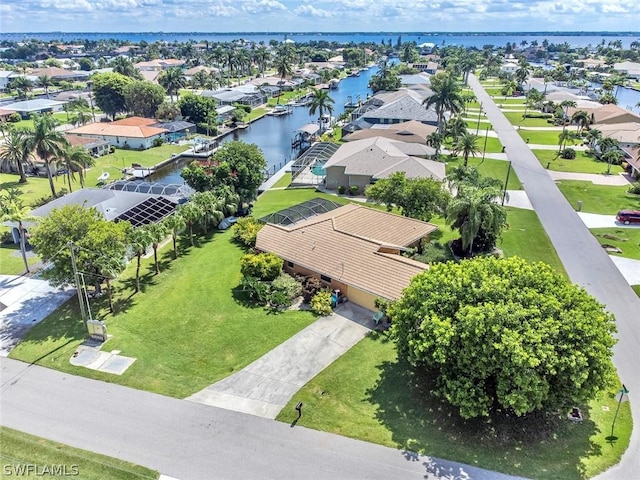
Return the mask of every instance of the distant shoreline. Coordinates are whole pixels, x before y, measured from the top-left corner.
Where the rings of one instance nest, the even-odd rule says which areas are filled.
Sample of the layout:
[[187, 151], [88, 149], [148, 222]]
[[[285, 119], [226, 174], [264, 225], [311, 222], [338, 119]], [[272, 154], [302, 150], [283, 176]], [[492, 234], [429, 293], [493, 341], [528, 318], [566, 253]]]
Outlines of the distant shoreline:
[[81, 35], [85, 34], [92, 35], [127, 34], [140, 35], [144, 34], [163, 35], [208, 35], [217, 36], [240, 35], [289, 35], [293, 36], [304, 35], [327, 36], [347, 36], [358, 35], [369, 36], [392, 35], [427, 36], [515, 36], [519, 35], [538, 36], [640, 36], [640, 31], [519, 31], [501, 31], [497, 32], [485, 31], [451, 32], [441, 32], [433, 31], [429, 32], [411, 31], [376, 31], [322, 32], [314, 31], [302, 32], [280, 31], [240, 31], [218, 32], [194, 31], [86, 31], [82, 32], [64, 31], [43, 31], [41, 32], [2, 32], [0, 35]]

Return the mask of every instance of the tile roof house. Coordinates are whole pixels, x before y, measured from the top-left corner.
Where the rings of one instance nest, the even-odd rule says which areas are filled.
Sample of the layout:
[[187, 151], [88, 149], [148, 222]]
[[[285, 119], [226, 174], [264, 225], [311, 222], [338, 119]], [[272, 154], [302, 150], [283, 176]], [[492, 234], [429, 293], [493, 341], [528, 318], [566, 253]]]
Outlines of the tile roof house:
[[371, 310], [375, 310], [375, 298], [391, 300], [397, 299], [413, 277], [428, 268], [425, 264], [404, 257], [400, 254], [408, 248], [420, 245], [438, 227], [425, 222], [354, 204], [349, 204], [290, 225], [267, 224], [258, 232], [256, 248], [262, 251], [272, 252], [285, 260], [285, 269], [288, 273], [320, 277], [322, 283], [333, 290], [338, 289], [352, 302]]
[[248, 91], [247, 89], [235, 88], [223, 88], [216, 90], [203, 90], [200, 95], [206, 97], [213, 98], [218, 105], [233, 105], [237, 103], [254, 107], [261, 105], [267, 102], [266, 96], [263, 92], [259, 91], [255, 85], [247, 85], [253, 89], [253, 91]]
[[601, 131], [603, 137], [613, 138], [619, 142], [619, 146], [625, 155], [625, 160], [631, 168], [631, 173], [634, 178], [640, 178], [640, 120], [636, 122], [632, 122], [613, 124], [594, 124], [589, 127]]
[[640, 122], [640, 115], [613, 104], [607, 104], [603, 105], [599, 105], [594, 108], [588, 108], [584, 107], [580, 108], [569, 107], [567, 110], [567, 114], [569, 118], [577, 111], [580, 110], [586, 111], [590, 115], [592, 124], [617, 124], [633, 122]]
[[396, 172], [401, 171], [405, 172], [408, 178], [430, 177], [442, 181], [445, 177], [445, 164], [419, 157], [433, 156], [435, 152], [434, 148], [418, 143], [408, 143], [396, 141], [383, 137], [378, 136], [343, 144], [324, 165], [326, 176], [325, 184], [327, 189], [349, 188], [356, 185], [359, 192], [363, 192], [366, 187], [379, 179], [386, 178]]
[[380, 136], [388, 138], [393, 140], [410, 143], [418, 143], [425, 144], [428, 136], [437, 131], [437, 126], [425, 124], [414, 120], [409, 121], [396, 124], [381, 124], [373, 125], [369, 128], [356, 131], [343, 137], [343, 141], [347, 142]]
[[56, 81], [81, 81], [88, 80], [90, 76], [89, 72], [77, 70], [69, 70], [56, 67], [48, 67], [44, 68], [37, 68], [32, 70], [27, 74], [27, 78], [32, 79], [36, 79], [45, 75]]
[[115, 147], [137, 149], [147, 149], [153, 146], [154, 141], [160, 138], [165, 140], [168, 129], [153, 126], [158, 122], [154, 119], [135, 117], [131, 117], [113, 122], [97, 122], [66, 131], [77, 136], [104, 140]]
[[65, 137], [71, 146], [81, 146], [85, 148], [92, 156], [96, 157], [108, 154], [110, 146], [108, 141], [103, 140], [98, 138], [82, 137], [77, 135], [69, 134], [65, 133]]
[[140, 62], [133, 65], [141, 71], [148, 70], [155, 70], [160, 71], [167, 70], [174, 67], [181, 67], [185, 65], [186, 61], [178, 59], [155, 59], [155, 60]]
[[40, 98], [36, 98], [3, 105], [4, 109], [16, 111], [24, 118], [28, 118], [30, 114], [39, 113], [57, 112], [62, 110], [66, 102], [51, 100]]

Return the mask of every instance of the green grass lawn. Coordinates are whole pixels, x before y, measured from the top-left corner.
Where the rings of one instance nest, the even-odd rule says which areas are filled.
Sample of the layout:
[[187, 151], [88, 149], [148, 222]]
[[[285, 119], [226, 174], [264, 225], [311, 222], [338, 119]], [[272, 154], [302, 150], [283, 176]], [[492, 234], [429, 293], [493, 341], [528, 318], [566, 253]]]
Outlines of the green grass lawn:
[[[599, 162], [592, 156], [588, 156], [585, 151], [576, 151], [576, 159], [564, 159], [558, 156], [556, 150], [531, 150], [545, 168], [549, 165], [550, 170], [565, 172], [590, 173], [593, 174], [604, 174], [607, 170], [607, 163]], [[611, 174], [615, 175], [623, 172], [623, 168], [618, 165], [611, 165]]]
[[[553, 126], [552, 124], [548, 123], [546, 118], [539, 117], [535, 118], [528, 117], [523, 119], [524, 112], [503, 112], [504, 116], [515, 126], [530, 127], [546, 127]], [[528, 115], [532, 115], [535, 113], [533, 112], [526, 114]]]
[[[0, 274], [5, 275], [20, 275], [25, 272], [24, 264], [19, 245], [11, 243], [9, 244], [0, 244]], [[31, 266], [39, 260], [37, 256], [32, 256], [27, 258], [28, 264]], [[9, 227], [1, 227], [0, 232], [9, 231]]]
[[636, 294], [640, 297], [640, 285], [633, 285], [632, 287]]
[[[481, 158], [469, 158], [468, 165], [476, 167], [482, 175], [496, 178], [504, 182], [506, 179], [509, 163], [505, 161], [485, 158], [484, 163]], [[509, 181], [507, 187], [508, 190], [518, 190], [522, 189], [522, 186], [516, 175], [514, 170], [512, 169], [509, 175]], [[454, 158], [450, 157], [446, 157], [447, 172], [453, 167], [463, 164], [463, 158], [459, 156]]]
[[252, 111], [246, 115], [245, 114], [244, 121], [245, 122], [251, 122], [262, 117], [266, 115], [267, 109], [263, 107], [259, 107], [252, 109]]
[[[3, 473], [2, 478], [15, 476], [20, 477], [24, 476], [35, 477], [46, 476], [42, 470], [46, 466], [66, 466], [66, 475], [63, 471], [61, 477], [68, 476], [91, 480], [101, 480], [106, 478], [116, 480], [127, 480], [158, 479], [158, 472], [114, 458], [79, 449], [24, 433], [5, 427], [0, 427], [0, 443], [2, 447], [0, 454], [3, 464]], [[26, 465], [39, 465], [39, 474], [26, 475], [17, 469]]]
[[35, 363], [70, 373], [98, 379], [181, 398], [185, 397], [242, 368], [267, 352], [313, 321], [311, 312], [294, 311], [273, 315], [263, 309], [246, 306], [242, 294], [235, 291], [241, 279], [239, 262], [244, 252], [230, 241], [231, 232], [218, 233], [194, 248], [182, 244], [183, 255], [177, 260], [170, 261], [171, 249], [166, 248], [161, 252], [162, 274], [153, 276], [151, 260], [144, 261], [142, 292], [133, 294], [134, 261], [114, 286], [117, 313], [112, 315], [107, 312], [105, 298], [90, 301], [93, 317], [105, 320], [113, 337], [107, 345], [109, 350], [121, 350], [123, 355], [137, 358], [136, 362], [120, 377], [70, 365], [69, 359], [86, 335], [80, 317], [75, 297], [34, 328], [11, 354], [12, 358]]
[[480, 467], [530, 478], [567, 480], [587, 478], [616, 463], [628, 445], [632, 424], [628, 401], [622, 404], [616, 423], [617, 442], [611, 444], [606, 441], [617, 403], [613, 395], [605, 395], [582, 408], [586, 420], [580, 424], [574, 424], [563, 418], [558, 420], [553, 434], [541, 438], [533, 438], [527, 433], [516, 439], [503, 439], [493, 433], [491, 427], [476, 421], [463, 421], [446, 405], [431, 398], [426, 389], [416, 382], [415, 376], [407, 366], [397, 360], [394, 343], [384, 334], [374, 332], [360, 342], [302, 388], [279, 414], [278, 420], [290, 423], [296, 418], [295, 404], [301, 400], [304, 404], [304, 413], [297, 425], [317, 429], [388, 446], [457, 461]]
[[640, 228], [628, 228], [615, 227], [611, 228], [607, 228], [591, 229], [591, 231], [599, 242], [603, 245], [607, 244], [621, 249], [622, 253], [609, 253], [613, 255], [640, 260]]
[[622, 209], [629, 209], [640, 210], [640, 196], [627, 193], [628, 186], [615, 186], [595, 185], [590, 182], [568, 180], [556, 181], [557, 186], [573, 207], [577, 209], [578, 201], [583, 202], [582, 211], [591, 213], [606, 214], [615, 214]]
[[273, 188], [277, 188], [288, 187], [290, 184], [292, 180], [292, 176], [290, 172], [286, 172], [272, 187]]
[[[557, 130], [533, 130], [519, 129], [518, 133], [527, 143], [534, 144], [552, 145], [557, 146], [559, 145], [559, 136], [561, 132], [561, 129]], [[569, 141], [568, 147], [572, 146]]]

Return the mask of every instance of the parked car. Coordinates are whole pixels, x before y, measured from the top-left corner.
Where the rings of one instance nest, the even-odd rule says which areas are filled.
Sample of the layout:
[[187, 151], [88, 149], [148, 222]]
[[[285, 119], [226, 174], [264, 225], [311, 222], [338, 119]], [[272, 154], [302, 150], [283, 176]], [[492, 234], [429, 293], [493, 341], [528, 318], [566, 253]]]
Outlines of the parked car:
[[626, 225], [633, 224], [640, 224], [640, 211], [630, 210], [620, 210], [616, 216], [616, 220], [618, 223], [622, 223]]

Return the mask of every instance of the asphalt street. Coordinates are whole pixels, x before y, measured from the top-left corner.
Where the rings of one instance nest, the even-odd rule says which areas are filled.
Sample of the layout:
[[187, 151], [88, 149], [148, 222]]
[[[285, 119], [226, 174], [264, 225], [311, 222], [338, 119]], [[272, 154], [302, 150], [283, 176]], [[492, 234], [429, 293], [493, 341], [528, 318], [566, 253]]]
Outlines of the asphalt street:
[[483, 88], [472, 73], [469, 77], [469, 84], [496, 132], [529, 199], [554, 246], [571, 280], [584, 288], [616, 316], [618, 342], [614, 348], [614, 362], [622, 381], [630, 392], [632, 415], [635, 426], [630, 444], [619, 465], [600, 475], [598, 479], [622, 479], [637, 480], [640, 475], [640, 401], [633, 401], [634, 393], [640, 393], [640, 300], [598, 242], [580, 219], [575, 210], [568, 202], [524, 141]]
[[258, 417], [79, 377], [5, 358], [0, 358], [0, 423], [5, 426], [80, 448], [122, 459], [157, 470], [162, 473], [182, 480], [225, 479], [372, 479], [407, 479], [512, 480], [516, 478], [464, 465], [432, 458]]

